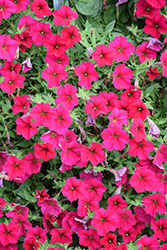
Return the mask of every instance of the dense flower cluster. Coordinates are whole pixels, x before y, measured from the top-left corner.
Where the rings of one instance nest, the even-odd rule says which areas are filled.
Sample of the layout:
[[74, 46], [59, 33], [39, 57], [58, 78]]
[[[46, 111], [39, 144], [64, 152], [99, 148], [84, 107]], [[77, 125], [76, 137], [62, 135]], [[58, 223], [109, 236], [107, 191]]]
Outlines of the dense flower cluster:
[[[157, 139], [161, 132], [150, 118], [149, 106], [144, 103], [139, 86], [134, 86], [135, 75], [128, 61], [133, 54], [141, 64], [156, 58], [161, 48], [161, 43], [158, 39], [162, 34], [167, 32], [166, 16], [159, 14], [165, 4], [165, 0], [138, 0], [136, 6], [136, 17], [146, 17], [144, 32], [154, 37], [143, 42], [135, 47], [127, 38], [121, 35], [116, 37], [107, 44], [98, 44], [89, 58], [85, 59], [78, 65], [72, 65], [68, 68], [70, 58], [68, 53], [81, 39], [80, 29], [69, 22], [78, 18], [78, 14], [68, 6], [62, 5], [59, 10], [51, 11], [46, 0], [27, 0], [0, 0], [0, 20], [7, 19], [14, 13], [27, 10], [27, 5], [37, 18], [33, 18], [29, 15], [22, 16], [18, 24], [18, 33], [12, 37], [6, 34], [0, 35], [0, 59], [5, 60], [0, 72], [3, 78], [0, 84], [0, 89], [10, 96], [17, 94], [14, 98], [14, 103], [11, 109], [16, 116], [16, 134], [35, 144], [23, 158], [10, 153], [0, 152], [0, 172], [7, 177], [9, 181], [23, 183], [33, 174], [38, 174], [41, 170], [42, 164], [58, 158], [62, 165], [59, 169], [62, 174], [70, 170], [74, 170], [64, 182], [56, 197], [50, 197], [45, 188], [35, 190], [38, 208], [42, 216], [43, 225], [33, 225], [33, 220], [29, 221], [29, 208], [15, 203], [10, 203], [10, 212], [5, 212], [6, 199], [0, 198], [0, 217], [5, 215], [8, 219], [8, 225], [6, 221], [0, 224], [0, 249], [15, 250], [20, 237], [24, 239], [23, 246], [25, 250], [37, 249], [46, 242], [52, 246], [47, 250], [64, 249], [63, 243], [72, 246], [73, 240], [76, 236], [80, 246], [87, 247], [91, 250], [97, 249], [118, 250], [127, 250], [127, 243], [137, 241], [138, 249], [157, 250], [167, 249], [167, 245], [162, 243], [167, 240], [166, 198], [167, 190], [167, 173], [161, 173], [164, 169], [163, 164], [167, 162], [167, 147], [166, 143], [161, 143], [157, 149], [154, 145], [154, 140], [150, 141], [147, 135], [146, 124], [150, 126], [149, 133]], [[18, 60], [16, 50], [23, 54], [34, 46], [41, 46], [46, 52], [45, 60], [46, 64], [41, 73], [42, 81], [47, 82], [47, 86], [51, 91], [56, 89], [56, 97], [52, 103], [42, 101], [35, 102], [31, 95], [27, 94], [25, 88], [27, 72], [33, 68], [30, 58], [24, 57], [22, 75], [20, 71], [22, 66], [19, 62], [13, 63]], [[89, 139], [89, 145], [84, 140], [89, 133], [82, 128], [83, 123], [73, 110], [78, 114], [80, 97], [78, 89], [90, 90], [101, 77], [100, 67], [106, 66], [110, 68], [115, 65], [108, 77], [109, 82], [115, 90], [115, 92], [100, 91], [84, 98], [83, 112], [88, 118], [85, 124], [93, 127], [96, 132], [101, 131], [94, 140]], [[110, 152], [114, 152], [123, 158], [125, 155], [134, 157], [135, 166], [132, 173], [127, 166], [118, 165], [113, 167], [108, 164]], [[121, 187], [125, 190], [132, 190], [135, 194], [144, 193], [140, 203], [131, 207], [121, 195]], [[97, 168], [102, 166], [113, 177], [112, 182], [117, 188], [115, 193], [110, 192], [103, 183], [103, 173]], [[155, 65], [149, 67], [145, 73], [151, 81], [161, 75]], [[165, 48], [160, 57], [163, 76], [167, 76], [167, 51]], [[53, 25], [62, 26], [60, 34], [54, 34], [52, 25], [43, 21], [43, 17], [48, 17], [53, 15]], [[69, 204], [76, 203], [76, 210], [64, 209], [63, 201]], [[74, 124], [84, 137], [79, 137], [70, 127]], [[147, 236], [144, 230], [149, 224], [153, 233], [151, 237]], [[104, 127], [99, 128], [96, 124], [98, 119], [104, 120]], [[76, 84], [67, 83], [72, 76]], [[20, 88], [25, 90], [23, 96], [19, 95]], [[75, 176], [75, 171], [79, 166], [80, 174]], [[60, 201], [58, 197], [60, 193], [64, 199]], [[69, 70], [73, 70], [73, 76], [69, 75]], [[62, 248], [57, 247], [56, 243], [62, 244]]]

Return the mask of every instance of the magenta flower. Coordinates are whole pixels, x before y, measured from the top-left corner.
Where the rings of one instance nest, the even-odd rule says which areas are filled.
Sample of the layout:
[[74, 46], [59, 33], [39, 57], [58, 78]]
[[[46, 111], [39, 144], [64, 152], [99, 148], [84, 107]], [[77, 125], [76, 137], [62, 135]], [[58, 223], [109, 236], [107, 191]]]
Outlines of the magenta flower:
[[113, 60], [119, 61], [127, 61], [131, 55], [132, 54], [133, 54], [135, 49], [134, 45], [130, 43], [126, 37], [120, 36], [118, 36], [114, 38], [114, 41], [112, 41], [108, 44], [109, 50], [111, 53]]
[[158, 149], [154, 158], [154, 159], [153, 163], [158, 165], [160, 166], [164, 163], [162, 162], [167, 162], [167, 145], [166, 147], [165, 143], [164, 143], [160, 145], [159, 149]]
[[[0, 38], [1, 38], [0, 41], [0, 58], [3, 59], [8, 59], [6, 60], [10, 61], [14, 60], [16, 53], [16, 51], [18, 47], [18, 43], [13, 39], [11, 39], [10, 35], [1, 35]], [[9, 0], [8, 2], [12, 5], [12, 4]]]
[[76, 177], [69, 177], [65, 182], [67, 183], [63, 186], [62, 191], [62, 193], [65, 197], [66, 195], [68, 199], [72, 202], [78, 199], [78, 198], [81, 199], [84, 197], [84, 193], [85, 185], [83, 181], [79, 179], [76, 179]]
[[102, 143], [104, 147], [110, 151], [114, 150], [112, 149], [118, 150], [122, 150], [125, 146], [126, 143], [128, 143], [129, 137], [125, 130], [122, 130], [122, 128], [120, 124], [113, 123], [113, 124], [108, 127], [108, 129], [104, 129], [102, 133], [101, 132], [101, 136], [104, 140], [103, 143]]
[[133, 71], [128, 68], [125, 67], [125, 64], [119, 64], [119, 65], [115, 67], [113, 74], [113, 80], [112, 84], [113, 83], [115, 88], [120, 89], [127, 89], [129, 88], [131, 84], [131, 80], [133, 77]]
[[97, 44], [96, 50], [92, 53], [91, 57], [92, 55], [92, 57], [96, 62], [99, 67], [101, 67], [105, 65], [112, 65], [113, 59], [110, 51], [107, 47], [106, 45], [102, 44], [98, 45]]
[[75, 73], [79, 78], [79, 80], [78, 85], [80, 86], [84, 86], [86, 89], [90, 89], [91, 88], [91, 84], [92, 80], [97, 81], [98, 79], [98, 73], [96, 72], [94, 68], [94, 64], [90, 62], [86, 61], [85, 61], [80, 64], [82, 65], [77, 66], [75, 69]]

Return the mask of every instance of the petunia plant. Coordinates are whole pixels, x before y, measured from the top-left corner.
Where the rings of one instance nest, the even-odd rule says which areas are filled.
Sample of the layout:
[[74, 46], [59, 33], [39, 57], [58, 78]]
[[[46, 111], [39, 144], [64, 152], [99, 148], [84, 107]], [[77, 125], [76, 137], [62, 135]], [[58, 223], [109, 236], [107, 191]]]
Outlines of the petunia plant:
[[77, 249], [128, 250], [167, 250], [167, 216], [166, 212], [167, 178], [167, 146], [166, 123], [167, 87], [166, 83], [167, 71], [167, 29], [166, 18], [167, 8], [165, 0], [119, 0], [65, 1], [58, 9], [54, 10], [52, 1], [40, 0], [0, 0], [0, 136], [0, 249], [13, 250], [30, 249], [49, 250]]

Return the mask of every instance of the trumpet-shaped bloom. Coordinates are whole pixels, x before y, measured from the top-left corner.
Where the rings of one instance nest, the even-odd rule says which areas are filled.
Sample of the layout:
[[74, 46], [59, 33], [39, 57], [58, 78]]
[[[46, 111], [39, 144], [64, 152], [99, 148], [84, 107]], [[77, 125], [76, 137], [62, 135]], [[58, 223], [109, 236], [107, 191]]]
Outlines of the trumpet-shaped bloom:
[[160, 8], [155, 8], [151, 5], [147, 2], [149, 1], [144, 0], [140, 0], [138, 1], [137, 2], [137, 8], [136, 13], [137, 17], [146, 16], [144, 17], [152, 18], [156, 15], [159, 14], [160, 10]]
[[105, 154], [103, 150], [103, 148], [99, 143], [93, 142], [91, 143], [91, 147], [88, 147], [85, 145], [82, 146], [81, 156], [81, 160], [84, 162], [86, 162], [90, 160], [93, 165], [94, 166], [95, 166], [99, 163], [103, 162], [105, 159]]
[[112, 56], [113, 60], [120, 61], [127, 61], [131, 55], [132, 54], [133, 54], [135, 49], [134, 45], [130, 43], [126, 37], [120, 36], [116, 36], [114, 39], [114, 41], [111, 41], [108, 45], [110, 51]]
[[157, 67], [154, 68], [150, 67], [149, 67], [148, 71], [144, 72], [149, 76], [149, 80], [151, 81], [155, 79], [155, 77], [160, 75], [160, 74], [157, 69]]
[[65, 5], [61, 5], [60, 8], [61, 9], [56, 10], [52, 13], [54, 17], [53, 22], [56, 25], [68, 26], [70, 24], [71, 20], [76, 19], [78, 18], [78, 14], [77, 12], [72, 10], [71, 7]]
[[166, 207], [165, 203], [166, 197], [157, 193], [155, 193], [155, 194], [147, 196], [145, 196], [142, 200], [143, 204], [146, 206], [145, 209], [146, 213], [151, 215], [151, 216], [155, 217], [158, 211], [161, 215], [162, 214], [166, 212]]
[[30, 4], [30, 0], [16, 0], [18, 1], [14, 0], [9, 0], [14, 3], [16, 8], [15, 12], [13, 10], [13, 13], [18, 13], [16, 12], [25, 11], [26, 10], [28, 5]]
[[28, 110], [30, 106], [31, 101], [27, 99], [30, 97], [28, 96], [16, 96], [14, 99], [15, 104], [13, 105], [11, 109], [12, 109], [14, 113], [13, 114], [15, 115], [20, 112], [23, 112], [25, 115]]
[[27, 167], [26, 162], [25, 160], [21, 160], [19, 159], [15, 156], [12, 155], [8, 157], [7, 161], [3, 166], [3, 171], [5, 171], [8, 175], [10, 179], [10, 180], [14, 180], [15, 178], [24, 176], [26, 172]]
[[142, 140], [146, 140], [145, 127], [145, 126], [142, 119], [138, 118], [140, 119], [135, 119], [133, 120], [133, 124], [131, 125], [130, 130], [131, 134], [135, 137], [134, 138], [137, 142], [141, 142]]
[[35, 151], [35, 155], [37, 158], [41, 158], [44, 161], [49, 161], [51, 159], [55, 158], [56, 154], [56, 153], [53, 146], [52, 145], [48, 143], [44, 143], [42, 144], [36, 143], [34, 146]]
[[61, 43], [61, 36], [57, 34], [56, 35], [52, 35], [50, 39], [46, 41], [44, 45], [47, 49], [47, 55], [54, 55], [58, 57], [59, 57], [66, 52], [64, 51], [67, 50], [68, 47], [65, 44]]
[[129, 108], [128, 106], [129, 115], [131, 118], [136, 119], [140, 118], [144, 121], [149, 114], [150, 116], [150, 113], [148, 109], [143, 102], [139, 99], [137, 100], [136, 101], [136, 102], [130, 104]]
[[84, 193], [85, 185], [83, 181], [79, 179], [76, 179], [76, 177], [69, 177], [65, 182], [67, 183], [63, 186], [62, 191], [62, 193], [65, 197], [66, 195], [68, 199], [72, 202], [78, 199], [78, 198], [81, 199], [84, 197]]
[[87, 180], [84, 181], [85, 185], [85, 194], [88, 196], [93, 198], [97, 200], [101, 200], [105, 191], [106, 191], [106, 188], [103, 183], [95, 178]]
[[65, 134], [68, 130], [68, 129], [72, 123], [72, 119], [70, 115], [68, 110], [63, 106], [59, 105], [60, 106], [56, 107], [53, 108], [55, 117], [54, 118], [53, 123], [48, 126], [49, 128], [54, 130], [55, 131], [59, 134]]
[[87, 230], [82, 230], [78, 233], [79, 239], [79, 244], [85, 246], [89, 247], [90, 250], [94, 250], [100, 247], [101, 246], [100, 241], [100, 239], [97, 233], [94, 229], [90, 228]]
[[136, 192], [138, 193], [146, 191], [151, 191], [153, 189], [154, 179], [155, 181], [155, 176], [154, 172], [150, 170], [145, 167], [140, 168], [136, 169], [134, 173], [131, 177], [129, 181], [130, 185], [135, 188]]
[[61, 86], [60, 82], [63, 78], [65, 80], [68, 76], [68, 74], [59, 64], [55, 63], [56, 64], [52, 64], [47, 68], [42, 71], [42, 77], [43, 79], [47, 79], [47, 80], [49, 84], [48, 83], [48, 88], [52, 88], [54, 86], [58, 87]]
[[4, 19], [8, 19], [11, 15], [12, 13], [16, 13], [16, 7], [14, 3], [8, 0], [0, 0], [0, 7], [1, 5], [0, 14], [0, 20]]
[[151, 229], [155, 231], [154, 232], [153, 236], [154, 238], [158, 238], [163, 241], [167, 240], [167, 219], [163, 218], [160, 218], [160, 220], [158, 220], [151, 222]]
[[18, 235], [19, 231], [18, 227], [16, 225], [12, 225], [11, 221], [8, 225], [7, 225], [3, 223], [0, 224], [0, 239], [1, 243], [4, 247], [11, 243], [12, 244], [13, 244], [17, 243], [18, 239]]
[[73, 141], [70, 143], [68, 143], [64, 141], [64, 142], [59, 143], [61, 144], [62, 151], [61, 154], [61, 160], [64, 164], [72, 166], [73, 165], [79, 160], [81, 151], [81, 145], [75, 141]]
[[98, 235], [103, 236], [110, 231], [115, 231], [117, 227], [117, 216], [115, 212], [113, 211], [103, 209], [105, 208], [101, 208], [95, 212], [94, 217], [91, 222], [91, 226], [95, 228], [97, 231]]
[[129, 144], [130, 148], [128, 151], [129, 155], [134, 156], [138, 156], [139, 159], [142, 160], [146, 159], [148, 156], [150, 151], [151, 152], [152, 152], [154, 148], [154, 145], [149, 141], [142, 140], [141, 142], [137, 142], [134, 138], [132, 138], [129, 140]]
[[30, 138], [38, 132], [38, 130], [32, 120], [30, 116], [25, 116], [27, 117], [22, 118], [18, 116], [16, 120], [17, 127], [16, 128], [16, 132], [18, 135], [22, 135], [26, 140], [32, 139]]
[[40, 22], [36, 22], [31, 26], [30, 33], [29, 33], [32, 37], [33, 42], [36, 46], [43, 45], [44, 45], [47, 40], [51, 38], [52, 34], [52, 32], [50, 28], [50, 24], [48, 23]]
[[166, 147], [165, 143], [164, 143], [160, 145], [159, 149], [158, 149], [154, 158], [154, 159], [153, 163], [158, 165], [160, 166], [164, 163], [162, 162], [167, 162], [167, 145]]
[[9, 75], [5, 74], [4, 80], [0, 85], [0, 87], [2, 91], [6, 91], [9, 95], [13, 93], [14, 92], [16, 88], [24, 88], [24, 86], [23, 82], [25, 81], [25, 77], [22, 75], [16, 74], [16, 73], [12, 71], [12, 73], [11, 71]]
[[116, 210], [117, 218], [118, 221], [116, 222], [118, 223], [117, 225], [118, 227], [123, 229], [124, 230], [128, 230], [132, 228], [132, 226], [136, 224], [136, 220], [134, 215], [132, 213], [130, 209], [123, 209], [119, 208], [117, 212]]
[[103, 98], [100, 96], [93, 96], [90, 98], [94, 101], [87, 101], [87, 104], [85, 106], [85, 111], [87, 114], [91, 114], [93, 118], [95, 118], [100, 114], [106, 114], [108, 111], [107, 106], [106, 108], [107, 101]]
[[30, 116], [35, 120], [35, 125], [37, 126], [41, 126], [42, 124], [47, 127], [48, 125], [53, 123], [53, 120], [55, 116], [53, 111], [52, 110], [52, 109], [49, 104], [49, 103], [44, 104], [46, 103], [40, 102], [42, 103], [36, 103], [36, 106], [33, 107], [30, 112]]
[[113, 59], [110, 51], [108, 47], [107, 49], [107, 46], [103, 44], [99, 44], [101, 45], [97, 45], [96, 49], [92, 54], [92, 58], [95, 60], [99, 67], [101, 67], [105, 65], [112, 65]]
[[101, 136], [104, 140], [103, 143], [102, 143], [104, 147], [110, 151], [114, 150], [112, 149], [118, 150], [122, 150], [125, 146], [126, 143], [128, 143], [129, 137], [126, 131], [122, 130], [122, 128], [120, 124], [113, 123], [112, 125], [107, 128], [109, 129], [104, 129], [102, 133], [101, 132]]
[[40, 160], [38, 160], [40, 159], [36, 157], [34, 153], [29, 153], [23, 158], [21, 159], [25, 160], [28, 167], [27, 170], [27, 172], [30, 176], [32, 173], [36, 173], [35, 174], [39, 172], [40, 172], [42, 164]]
[[141, 239], [136, 242], [137, 245], [141, 245], [142, 246], [137, 249], [140, 250], [144, 250], [142, 249], [153, 250], [158, 250], [158, 248], [160, 244], [160, 243], [157, 239], [150, 237], [149, 237], [145, 235], [141, 238]]
[[69, 64], [69, 58], [65, 53], [63, 54], [59, 57], [58, 57], [54, 55], [46, 55], [45, 59], [45, 63], [46, 61], [49, 65], [50, 66], [52, 64], [56, 63], [62, 66], [62, 68], [66, 68], [64, 67]]
[[157, 53], [153, 50], [147, 47], [149, 43], [150, 42], [143, 42], [141, 45], [137, 46], [136, 51], [136, 53], [139, 57], [139, 62], [142, 63], [145, 61], [146, 58], [148, 62], [151, 59], [155, 59], [157, 57]]
[[115, 88], [120, 89], [127, 89], [129, 88], [131, 84], [131, 80], [133, 77], [133, 71], [128, 68], [125, 67], [125, 64], [119, 64], [119, 65], [115, 67], [113, 74], [113, 80], [112, 84], [113, 83]]
[[13, 61], [10, 62], [6, 60], [4, 63], [4, 66], [0, 69], [0, 73], [4, 76], [6, 74], [8, 74], [13, 71], [14, 72], [17, 74], [19, 74], [19, 72], [21, 68], [21, 67], [20, 63], [17, 63], [13, 64]]
[[108, 117], [110, 120], [109, 126], [111, 125], [112, 127], [113, 123], [123, 125], [127, 125], [128, 127], [128, 112], [124, 110], [119, 110], [115, 107], [112, 111], [112, 113], [108, 115]]
[[159, 38], [161, 34], [161, 33], [165, 33], [167, 32], [167, 28], [166, 19], [163, 15], [159, 14], [155, 14], [157, 15], [153, 15], [155, 16], [151, 18], [146, 18], [145, 22], [146, 24], [144, 28], [144, 32], [148, 34], [150, 34], [155, 38]]
[[[1, 35], [0, 38], [1, 36], [0, 43], [0, 58], [2, 59], [6, 59], [11, 62], [13, 60], [14, 60], [16, 53], [17, 47], [18, 49], [18, 44], [15, 40], [10, 37], [10, 35]], [[12, 4], [11, 1], [10, 4]]]
[[49, 8], [48, 3], [44, 0], [33, 0], [33, 1], [30, 6], [31, 11], [35, 12], [35, 15], [39, 18], [43, 18], [45, 16], [50, 16], [52, 13], [50, 9]]
[[73, 25], [72, 25], [68, 27], [67, 27], [62, 30], [61, 31], [61, 36], [62, 34], [61, 41], [62, 43], [66, 45], [66, 46], [71, 48], [72, 47], [73, 47], [75, 43], [80, 41], [81, 40], [81, 36], [79, 32], [79, 28], [78, 30], [77, 27]]
[[75, 73], [79, 78], [79, 80], [78, 85], [80, 86], [84, 86], [86, 89], [90, 89], [91, 88], [91, 84], [92, 80], [97, 81], [98, 79], [98, 73], [96, 72], [94, 68], [94, 64], [90, 62], [86, 61], [85, 61], [80, 64], [82, 65], [77, 66], [75, 69]]
[[66, 228], [56, 228], [52, 229], [51, 233], [50, 233], [52, 237], [51, 236], [51, 240], [50, 243], [53, 244], [55, 243], [68, 244], [70, 245], [72, 242], [72, 231], [70, 229]]
[[57, 98], [55, 100], [55, 104], [57, 105], [62, 104], [67, 108], [65, 109], [69, 110], [73, 109], [74, 106], [77, 106], [78, 102], [78, 97], [76, 95], [77, 89], [76, 87], [72, 85], [67, 83], [64, 87], [61, 87], [57, 89]]

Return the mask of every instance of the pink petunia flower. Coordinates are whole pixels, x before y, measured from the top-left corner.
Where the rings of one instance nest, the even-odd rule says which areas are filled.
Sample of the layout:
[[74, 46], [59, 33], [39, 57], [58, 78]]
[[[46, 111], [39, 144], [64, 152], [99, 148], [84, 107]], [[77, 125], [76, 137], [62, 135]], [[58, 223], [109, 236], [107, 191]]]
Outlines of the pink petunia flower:
[[119, 64], [119, 65], [115, 67], [113, 74], [113, 80], [112, 84], [113, 83], [115, 88], [120, 89], [127, 89], [129, 88], [131, 84], [131, 80], [133, 77], [133, 71], [128, 68], [125, 68], [125, 64]]
[[52, 12], [51, 11], [49, 8], [48, 3], [44, 0], [33, 0], [33, 1], [30, 6], [31, 11], [35, 12], [35, 15], [39, 18], [43, 18], [45, 16], [50, 16]]
[[50, 243], [53, 244], [55, 243], [68, 244], [70, 245], [72, 242], [72, 231], [70, 229], [66, 228], [55, 228], [53, 229], [52, 229], [51, 233], [50, 233], [52, 237], [51, 238]]
[[118, 150], [122, 150], [125, 146], [126, 143], [128, 143], [129, 137], [125, 130], [122, 130], [122, 128], [120, 124], [113, 123], [113, 125], [108, 127], [108, 129], [104, 129], [102, 133], [101, 132], [101, 136], [104, 140], [103, 143], [102, 143], [104, 147], [110, 151], [114, 150], [112, 149]]
[[92, 53], [91, 57], [92, 55], [92, 57], [96, 62], [99, 67], [101, 67], [105, 65], [112, 65], [113, 59], [111, 53], [107, 47], [106, 45], [102, 44], [98, 45], [97, 44], [96, 50]]
[[94, 142], [92, 142], [91, 145], [91, 147], [88, 147], [85, 145], [82, 146], [81, 156], [81, 160], [84, 162], [88, 162], [89, 161], [91, 162], [93, 166], [95, 166], [99, 163], [103, 162], [105, 159], [105, 154], [103, 150], [103, 146], [102, 148], [101, 144]]
[[159, 149], [158, 149], [154, 158], [154, 159], [153, 163], [158, 165], [160, 166], [164, 163], [162, 162], [167, 162], [167, 145], [166, 147], [165, 143], [164, 143], [160, 145]]
[[76, 96], [77, 88], [71, 84], [66, 83], [64, 87], [61, 87], [57, 89], [57, 98], [55, 99], [55, 103], [56, 105], [63, 104], [66, 108], [68, 110], [72, 110], [74, 106], [77, 106], [78, 102], [78, 97]]
[[0, 14], [0, 20], [4, 19], [8, 19], [11, 15], [12, 13], [16, 13], [17, 10], [15, 4], [12, 2], [8, 0], [0, 0], [0, 7], [1, 5]]
[[68, 47], [70, 47], [70, 48], [74, 46], [75, 43], [80, 41], [81, 40], [81, 36], [79, 32], [80, 32], [78, 28], [77, 30], [77, 27], [73, 25], [72, 25], [68, 27], [67, 27], [62, 30], [61, 31], [61, 39], [60, 41]]
[[159, 14], [155, 14], [157, 15], [153, 15], [155, 16], [151, 18], [146, 18], [145, 22], [146, 24], [144, 28], [144, 32], [148, 34], [150, 34], [155, 38], [159, 38], [161, 34], [161, 33], [165, 33], [167, 32], [167, 28], [166, 19], [163, 15]]
[[137, 46], [136, 51], [136, 53], [139, 57], [139, 62], [142, 63], [145, 61], [146, 58], [148, 62], [151, 59], [155, 59], [157, 57], [157, 53], [153, 50], [147, 47], [149, 43], [150, 42], [143, 42], [142, 44]]
[[[6, 60], [10, 61], [14, 60], [16, 53], [16, 51], [18, 47], [18, 43], [13, 39], [11, 39], [10, 35], [1, 35], [0, 38], [1, 36], [0, 43], [0, 58], [3, 59], [8, 59]], [[11, 1], [10, 4], [12, 4]]]
[[100, 241], [100, 239], [97, 233], [94, 229], [90, 228], [88, 229], [90, 230], [83, 230], [78, 233], [79, 239], [79, 244], [85, 246], [89, 247], [90, 250], [94, 250], [100, 247], [101, 246]]
[[160, 244], [160, 243], [157, 239], [150, 237], [149, 237], [145, 235], [136, 242], [137, 245], [141, 245], [142, 246], [137, 249], [139, 250], [143, 250], [143, 248], [147, 249], [148, 250], [158, 250], [158, 248]]
[[65, 44], [61, 43], [61, 36], [57, 34], [56, 35], [52, 35], [49, 40], [47, 40], [44, 44], [44, 45], [47, 49], [47, 55], [54, 55], [58, 57], [59, 57], [66, 52], [64, 51], [67, 50], [68, 47]]
[[52, 64], [47, 68], [42, 71], [42, 77], [43, 79], [47, 79], [48, 83], [48, 88], [52, 88], [54, 86], [58, 87], [61, 86], [60, 82], [63, 78], [65, 80], [68, 76], [68, 74], [60, 65], [56, 63], [57, 64]]
[[69, 177], [65, 182], [67, 183], [63, 186], [62, 191], [62, 193], [65, 197], [66, 195], [68, 199], [72, 202], [78, 199], [78, 198], [81, 199], [84, 197], [84, 193], [85, 185], [83, 181], [79, 179], [76, 179], [76, 177]]
[[13, 71], [11, 72], [9, 73], [11, 74], [6, 74], [5, 73], [4, 80], [0, 85], [0, 87], [2, 91], [6, 91], [9, 95], [13, 93], [14, 92], [16, 88], [24, 88], [24, 86], [23, 82], [25, 81], [25, 77], [22, 75], [17, 74]]
[[18, 116], [16, 120], [16, 124], [17, 124], [16, 128], [16, 132], [18, 135], [22, 135], [26, 140], [32, 139], [30, 138], [35, 135], [38, 131], [38, 130], [32, 120], [30, 116], [26, 116], [23, 118], [22, 118]]
[[113, 211], [108, 210], [110, 209], [105, 210], [104, 208], [101, 208], [95, 212], [94, 217], [91, 222], [91, 226], [95, 228], [97, 231], [98, 235], [103, 236], [110, 231], [115, 231], [117, 227], [117, 216], [115, 212]]
[[153, 180], [155, 180], [155, 176], [154, 172], [150, 170], [145, 167], [140, 168], [136, 169], [134, 173], [131, 177], [129, 181], [130, 185], [135, 188], [136, 192], [138, 193], [146, 191], [151, 191], [153, 188]]
[[166, 207], [165, 203], [166, 197], [163, 195], [157, 194], [159, 193], [155, 193], [155, 194], [147, 196], [145, 196], [142, 200], [143, 204], [146, 206], [145, 209], [146, 213], [151, 215], [151, 216], [155, 217], [158, 211], [161, 215], [162, 214], [166, 212]]
[[60, 8], [60, 9], [54, 11], [52, 14], [54, 16], [53, 23], [56, 25], [68, 26], [70, 24], [71, 20], [76, 19], [78, 18], [78, 14], [77, 12], [72, 10], [71, 7], [65, 5], [61, 5]]
[[118, 36], [114, 38], [114, 41], [111, 41], [108, 45], [110, 51], [112, 55], [113, 60], [119, 61], [127, 61], [131, 55], [132, 54], [133, 54], [135, 49], [134, 45], [131, 44], [126, 37], [120, 36]]
[[92, 101], [87, 101], [87, 104], [85, 106], [85, 110], [84, 110], [87, 114], [91, 114], [93, 118], [97, 118], [98, 115], [102, 114], [106, 114], [108, 110], [106, 106], [107, 101], [99, 95], [100, 96], [91, 96]]
[[32, 37], [33, 42], [36, 46], [43, 45], [44, 45], [47, 40], [51, 38], [52, 34], [52, 32], [50, 28], [50, 24], [49, 23], [39, 22], [35, 22], [35, 23], [31, 25], [30, 33], [29, 33]]
[[136, 13], [137, 17], [146, 16], [144, 17], [152, 18], [156, 15], [159, 14], [160, 10], [160, 8], [155, 8], [148, 3], [148, 1], [144, 0], [141, 0], [137, 1], [137, 8]]
[[96, 72], [94, 68], [94, 64], [90, 62], [86, 61], [85, 61], [80, 64], [82, 65], [77, 66], [75, 69], [75, 73], [79, 78], [79, 80], [78, 85], [80, 86], [84, 86], [86, 89], [90, 89], [91, 88], [91, 84], [92, 80], [97, 81], [98, 79], [98, 73]]
[[137, 142], [134, 138], [132, 138], [129, 140], [129, 144], [130, 148], [128, 151], [129, 155], [134, 156], [138, 156], [139, 159], [142, 160], [146, 159], [148, 156], [150, 151], [151, 152], [152, 152], [154, 148], [154, 145], [149, 141], [142, 140], [141, 142]]
[[42, 144], [36, 143], [34, 146], [35, 151], [35, 155], [37, 158], [41, 158], [44, 161], [49, 161], [51, 159], [55, 158], [56, 154], [56, 153], [53, 146], [52, 145], [48, 143], [44, 143]]

